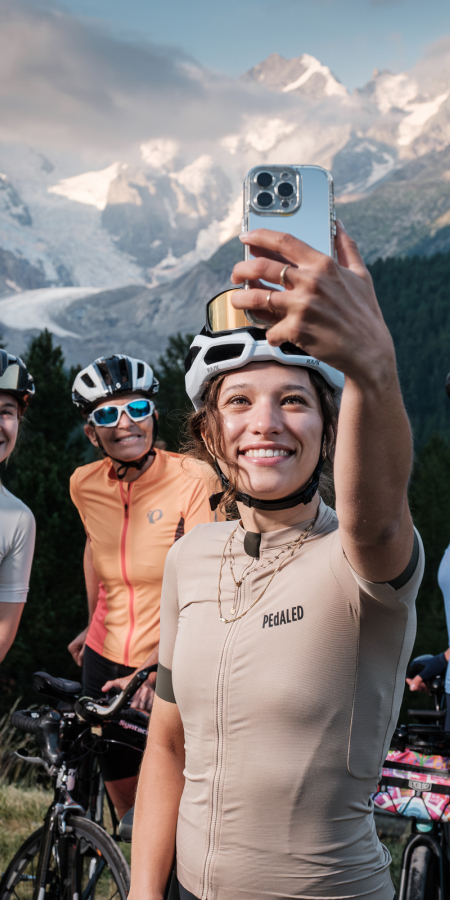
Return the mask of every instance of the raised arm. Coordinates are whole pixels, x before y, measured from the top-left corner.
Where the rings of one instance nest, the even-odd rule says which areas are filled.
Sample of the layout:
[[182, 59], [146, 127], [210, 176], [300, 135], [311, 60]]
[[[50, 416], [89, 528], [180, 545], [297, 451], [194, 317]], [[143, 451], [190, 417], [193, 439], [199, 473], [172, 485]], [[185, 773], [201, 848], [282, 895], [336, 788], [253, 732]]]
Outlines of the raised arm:
[[[355, 243], [340, 225], [337, 236], [337, 262], [288, 235], [261, 230], [242, 236], [242, 240], [251, 245], [255, 259], [236, 264], [233, 275], [235, 283], [250, 279], [253, 288], [234, 296], [233, 305], [263, 312], [273, 326], [267, 332], [268, 341], [276, 346], [285, 341], [295, 342], [307, 352], [344, 372], [346, 381], [341, 405], [335, 463], [336, 506], [344, 552], [355, 571], [368, 580], [378, 582], [393, 580], [404, 571], [410, 560], [413, 547], [413, 528], [407, 502], [407, 487], [412, 458], [412, 438], [398, 380], [393, 342], [380, 310], [371, 279]], [[290, 264], [285, 276], [286, 292], [272, 291], [269, 304], [275, 315], [268, 313], [268, 289], [260, 285], [259, 278], [279, 285], [281, 271], [285, 264]]]

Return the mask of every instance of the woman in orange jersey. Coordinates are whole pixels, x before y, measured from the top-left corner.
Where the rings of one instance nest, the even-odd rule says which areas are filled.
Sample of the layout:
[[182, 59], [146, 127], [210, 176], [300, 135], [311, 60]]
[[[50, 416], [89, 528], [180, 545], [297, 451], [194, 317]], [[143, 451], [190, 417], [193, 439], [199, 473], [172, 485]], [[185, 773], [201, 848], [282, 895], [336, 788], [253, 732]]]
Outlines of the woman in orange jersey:
[[[82, 410], [87, 438], [103, 453], [103, 459], [77, 469], [71, 479], [71, 496], [81, 516], [87, 535], [84, 563], [89, 610], [89, 624], [68, 647], [75, 660], [83, 669], [83, 686], [87, 695], [97, 697], [114, 686], [123, 688], [136, 670], [157, 662], [159, 642], [160, 594], [166, 554], [175, 541], [196, 525], [211, 521], [208, 486], [199, 468], [177, 455], [155, 448], [158, 416], [152, 400], [159, 386], [151, 368], [144, 361], [118, 355], [99, 359], [78, 374], [73, 385], [73, 402]], [[108, 751], [102, 762], [105, 783], [120, 817], [133, 805], [139, 758], [133, 751], [118, 747]], [[151, 676], [135, 697], [133, 705], [150, 711], [155, 677]]]

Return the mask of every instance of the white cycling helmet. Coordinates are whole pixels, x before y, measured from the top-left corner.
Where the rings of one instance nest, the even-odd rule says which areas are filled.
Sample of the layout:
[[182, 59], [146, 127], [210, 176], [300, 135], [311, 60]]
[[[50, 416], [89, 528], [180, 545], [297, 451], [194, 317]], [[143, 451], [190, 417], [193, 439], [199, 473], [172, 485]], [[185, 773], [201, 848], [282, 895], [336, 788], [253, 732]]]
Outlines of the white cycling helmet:
[[286, 342], [279, 347], [271, 346], [267, 340], [263, 329], [252, 326], [247, 319], [243, 310], [236, 310], [231, 304], [231, 296], [237, 289], [220, 293], [207, 304], [207, 324], [193, 340], [185, 362], [185, 376], [186, 390], [196, 410], [202, 407], [205, 387], [216, 375], [244, 367], [254, 361], [274, 361], [287, 365], [294, 365], [310, 369], [320, 374], [339, 398], [342, 393], [345, 378], [342, 372], [309, 355], [292, 343]]
[[159, 389], [159, 383], [155, 377], [152, 369], [145, 361], [122, 355], [115, 355], [108, 358], [98, 358], [94, 362], [77, 374], [72, 387], [72, 399], [75, 405], [81, 408], [84, 415], [90, 412], [99, 400], [123, 393], [138, 392], [152, 397]]
[[[338, 397], [342, 394], [345, 379], [343, 373], [309, 355], [292, 343], [286, 342], [279, 347], [271, 346], [268, 342], [264, 330], [253, 325], [247, 318], [244, 310], [236, 310], [232, 305], [231, 299], [237, 288], [216, 295], [207, 305], [206, 314], [207, 324], [193, 340], [185, 362], [185, 372], [186, 390], [196, 410], [201, 410], [206, 386], [214, 377], [243, 367], [254, 361], [273, 361], [286, 365], [294, 365], [310, 369], [320, 374]], [[301, 504], [308, 504], [316, 493], [325, 458], [322, 453], [307, 486], [298, 490], [286, 497], [274, 500], [257, 499], [241, 490], [235, 490], [235, 499], [248, 507], [269, 511], [288, 509]], [[215, 459], [214, 467], [224, 491], [215, 493], [210, 498], [211, 510], [216, 509], [231, 484]]]

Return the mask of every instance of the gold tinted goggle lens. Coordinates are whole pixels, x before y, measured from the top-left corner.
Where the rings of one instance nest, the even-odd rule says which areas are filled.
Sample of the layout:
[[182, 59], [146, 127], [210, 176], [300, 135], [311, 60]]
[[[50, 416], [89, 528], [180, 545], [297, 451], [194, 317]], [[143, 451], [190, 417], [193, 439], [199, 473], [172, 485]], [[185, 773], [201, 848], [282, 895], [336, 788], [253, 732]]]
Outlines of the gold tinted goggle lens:
[[231, 289], [220, 294], [213, 298], [207, 305], [206, 312], [208, 329], [213, 333], [233, 330], [241, 328], [252, 327], [243, 309], [235, 309], [231, 301], [233, 295], [244, 289], [239, 288], [237, 289]]

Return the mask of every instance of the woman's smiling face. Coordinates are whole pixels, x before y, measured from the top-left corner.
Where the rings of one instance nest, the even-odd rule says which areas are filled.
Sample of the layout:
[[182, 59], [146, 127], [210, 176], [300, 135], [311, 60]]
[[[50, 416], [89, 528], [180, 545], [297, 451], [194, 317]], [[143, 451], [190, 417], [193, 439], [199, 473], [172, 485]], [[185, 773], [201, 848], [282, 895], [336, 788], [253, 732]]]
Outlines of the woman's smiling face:
[[18, 399], [7, 393], [1, 390], [0, 395], [0, 462], [7, 458], [11, 453], [14, 448], [18, 433], [20, 410]]
[[[226, 376], [219, 395], [218, 407], [222, 420], [222, 443], [225, 456], [236, 463], [239, 469], [239, 487], [252, 496], [268, 500], [287, 496], [307, 485], [317, 464], [322, 447], [323, 421], [319, 397], [310, 380], [307, 369], [268, 362], [251, 364]], [[224, 460], [219, 463], [228, 477], [232, 473]]]
[[[113, 427], [94, 426], [90, 424], [85, 424], [85, 432], [94, 445], [98, 447], [97, 436], [99, 436], [104, 449], [108, 456], [126, 462], [140, 459], [152, 447], [154, 425], [152, 416], [139, 421], [131, 420], [124, 408], [117, 425]], [[121, 407], [134, 400], [145, 396], [137, 392], [130, 392], [98, 403], [96, 408], [106, 407], [112, 404]]]

